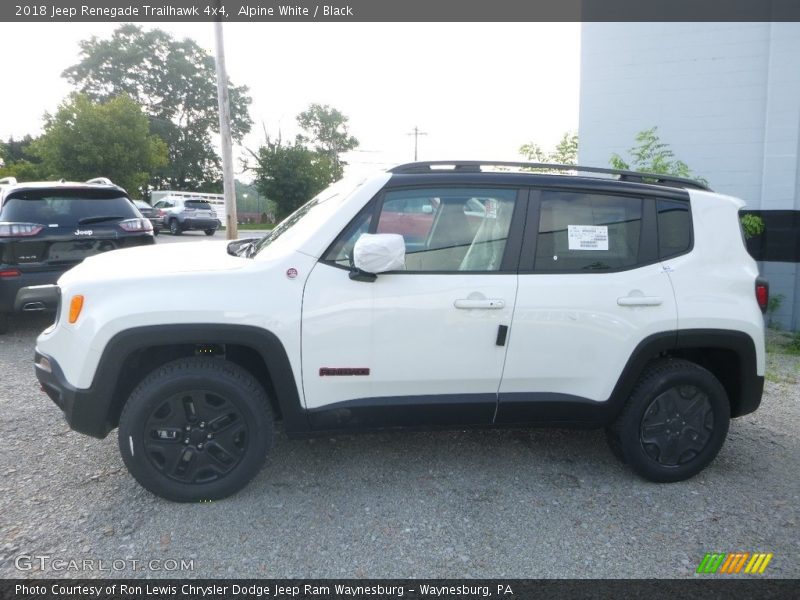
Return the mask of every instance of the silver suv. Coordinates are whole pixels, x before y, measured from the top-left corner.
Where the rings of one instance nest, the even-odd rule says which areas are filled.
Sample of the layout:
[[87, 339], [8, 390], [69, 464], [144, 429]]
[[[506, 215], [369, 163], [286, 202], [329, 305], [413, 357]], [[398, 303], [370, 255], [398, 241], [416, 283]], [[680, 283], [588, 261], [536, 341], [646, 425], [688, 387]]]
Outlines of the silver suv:
[[203, 230], [207, 236], [213, 236], [215, 232], [220, 226], [220, 222], [212, 206], [206, 201], [199, 198], [192, 198], [170, 197], [157, 202], [154, 206], [163, 220], [163, 225], [169, 230], [172, 235], [178, 235], [187, 230]]

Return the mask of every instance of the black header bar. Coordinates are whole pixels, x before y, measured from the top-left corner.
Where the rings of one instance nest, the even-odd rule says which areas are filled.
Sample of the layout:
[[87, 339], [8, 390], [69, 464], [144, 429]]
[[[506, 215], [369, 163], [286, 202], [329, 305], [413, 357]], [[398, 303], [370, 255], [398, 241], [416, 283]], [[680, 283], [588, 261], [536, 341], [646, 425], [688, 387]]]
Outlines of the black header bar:
[[800, 3], [796, 0], [423, 0], [345, 0], [328, 3], [305, 0], [157, 0], [3, 0], [0, 4], [0, 22], [198, 22], [220, 20], [224, 22], [518, 22], [578, 22], [722, 21], [800, 21]]

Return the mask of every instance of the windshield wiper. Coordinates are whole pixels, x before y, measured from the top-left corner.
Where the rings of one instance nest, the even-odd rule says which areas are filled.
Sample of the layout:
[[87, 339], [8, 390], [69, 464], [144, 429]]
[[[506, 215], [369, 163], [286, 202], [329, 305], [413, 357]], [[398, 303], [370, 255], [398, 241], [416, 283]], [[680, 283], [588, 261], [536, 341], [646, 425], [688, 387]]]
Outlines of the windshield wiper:
[[79, 220], [78, 223], [80, 225], [99, 222], [115, 220], [122, 220], [126, 218], [125, 216], [95, 216], [91, 217], [85, 217]]

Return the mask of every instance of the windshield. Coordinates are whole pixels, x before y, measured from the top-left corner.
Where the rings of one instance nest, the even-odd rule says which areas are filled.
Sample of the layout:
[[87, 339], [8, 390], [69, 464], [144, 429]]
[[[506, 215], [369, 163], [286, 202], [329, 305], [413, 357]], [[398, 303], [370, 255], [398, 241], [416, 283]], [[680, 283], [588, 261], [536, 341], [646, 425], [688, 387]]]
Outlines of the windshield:
[[185, 203], [185, 207], [188, 209], [203, 210], [212, 210], [211, 206], [208, 202], [200, 200], [187, 200]]
[[37, 223], [42, 225], [72, 227], [84, 223], [100, 219], [107, 220], [135, 218], [140, 216], [131, 200], [114, 192], [91, 190], [47, 189], [49, 190], [29, 190], [16, 193], [6, 200], [0, 213], [0, 220], [7, 222], [16, 222]]
[[245, 255], [251, 257], [257, 254], [299, 223], [317, 206], [338, 196], [346, 195], [359, 186], [363, 181], [356, 182], [353, 180], [344, 179], [338, 181], [327, 188], [298, 209], [281, 222], [268, 234], [263, 238], [254, 243], [250, 250]]

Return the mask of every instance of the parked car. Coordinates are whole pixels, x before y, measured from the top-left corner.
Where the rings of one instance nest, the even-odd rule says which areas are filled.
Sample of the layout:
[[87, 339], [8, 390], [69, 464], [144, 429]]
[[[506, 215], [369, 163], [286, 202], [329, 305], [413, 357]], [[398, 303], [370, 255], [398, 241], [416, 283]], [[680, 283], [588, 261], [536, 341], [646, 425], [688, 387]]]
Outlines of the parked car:
[[356, 183], [340, 181], [298, 209], [263, 239], [207, 244], [134, 249], [90, 258], [58, 280], [62, 307], [57, 323], [38, 337], [34, 367], [44, 390], [63, 411], [72, 429], [101, 438], [117, 426], [119, 447], [126, 466], [140, 484], [157, 495], [182, 502], [221, 498], [241, 489], [260, 469], [273, 439], [276, 419], [290, 437], [387, 428], [557, 425], [605, 428], [611, 449], [642, 477], [657, 482], [684, 481], [709, 465], [724, 443], [731, 418], [754, 412], [761, 402], [765, 369], [763, 312], [768, 304], [768, 288], [745, 246], [738, 218], [744, 202], [683, 178], [567, 165], [562, 174], [532, 173], [530, 163], [455, 162], [406, 164]]
[[143, 218], [125, 191], [103, 177], [83, 183], [67, 182], [44, 182], [18, 183], [12, 178], [5, 178], [0, 187], [0, 331], [7, 329], [9, 316], [14, 313], [55, 310], [58, 300], [53, 294], [53, 288], [40, 286], [55, 283], [62, 274], [89, 256], [117, 249], [154, 243], [151, 222]]
[[187, 230], [202, 230], [207, 236], [212, 236], [221, 225], [211, 204], [202, 199], [185, 198], [181, 197], [171, 197], [159, 201], [154, 206], [163, 222], [163, 226], [167, 228], [172, 235], [178, 235]]
[[134, 204], [142, 215], [150, 221], [153, 229], [153, 234], [157, 236], [160, 232], [163, 226], [163, 218], [160, 216], [159, 211], [146, 202], [139, 200], [134, 200]]

